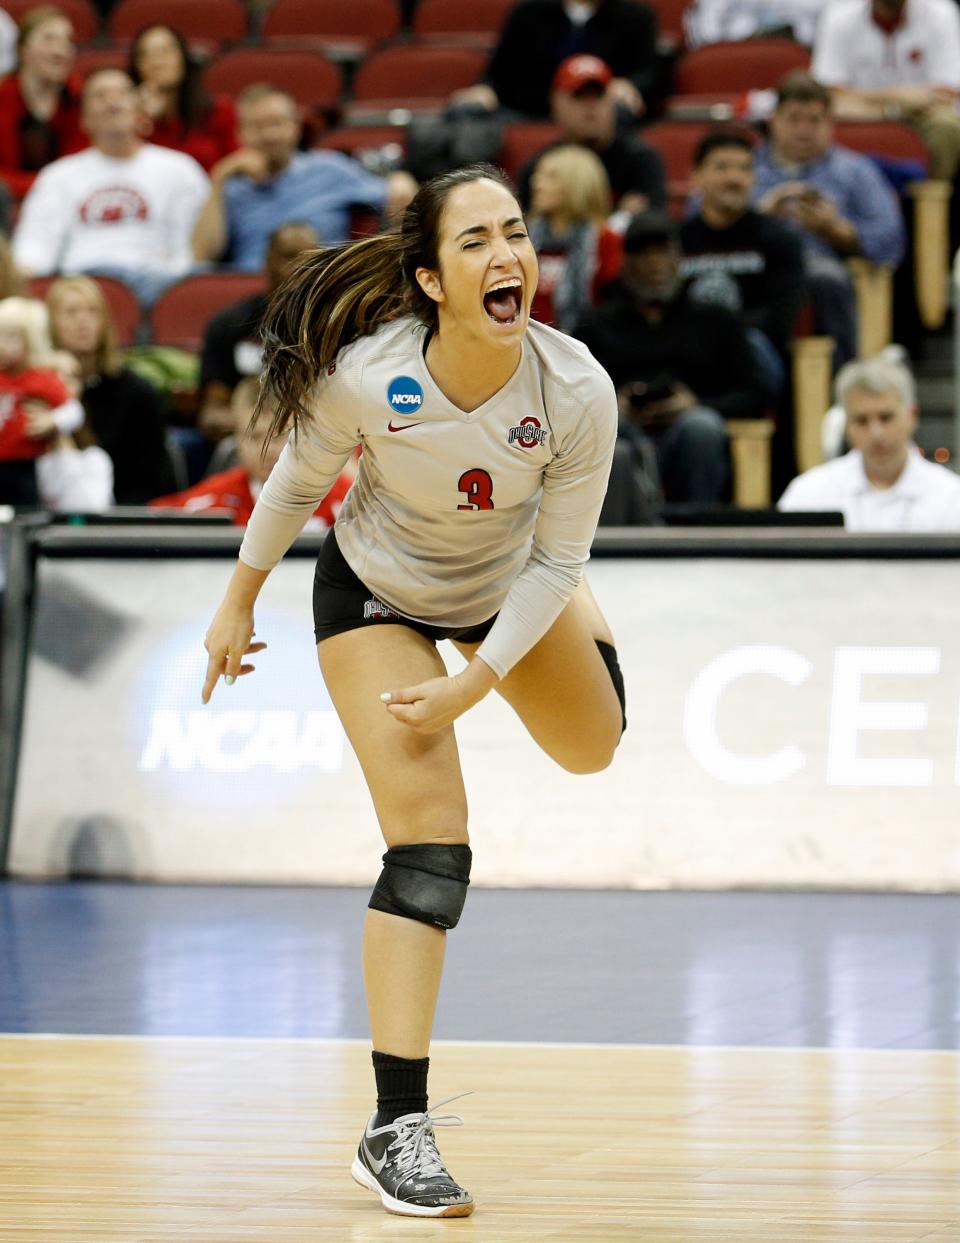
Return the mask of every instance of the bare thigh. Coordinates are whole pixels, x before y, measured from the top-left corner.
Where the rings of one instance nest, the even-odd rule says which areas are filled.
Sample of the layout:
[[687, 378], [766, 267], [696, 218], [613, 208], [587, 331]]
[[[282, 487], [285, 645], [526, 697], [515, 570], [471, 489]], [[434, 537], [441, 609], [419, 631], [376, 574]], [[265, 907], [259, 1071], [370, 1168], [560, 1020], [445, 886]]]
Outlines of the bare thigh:
[[[582, 583], [548, 632], [498, 685], [498, 693], [512, 706], [537, 744], [566, 770], [582, 773], [598, 771], [609, 764], [622, 732], [622, 709], [605, 663], [596, 646], [597, 639], [612, 645], [615, 640], [586, 582]], [[459, 651], [469, 659], [480, 645], [457, 644]]]
[[467, 843], [467, 806], [458, 752], [452, 726], [431, 735], [419, 735], [392, 718], [378, 698], [381, 692], [393, 686], [410, 686], [447, 673], [435, 646], [416, 632], [399, 624], [352, 630], [324, 640], [318, 645], [318, 655], [325, 683], [344, 728], [361, 764], [386, 843], [391, 846], [422, 842]]

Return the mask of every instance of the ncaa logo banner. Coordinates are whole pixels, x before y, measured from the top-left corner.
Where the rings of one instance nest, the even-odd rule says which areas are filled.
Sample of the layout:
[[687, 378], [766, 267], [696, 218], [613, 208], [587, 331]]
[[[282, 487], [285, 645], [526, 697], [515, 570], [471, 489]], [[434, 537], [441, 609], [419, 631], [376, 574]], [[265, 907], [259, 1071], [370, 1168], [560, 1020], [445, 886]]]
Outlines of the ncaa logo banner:
[[392, 411], [403, 413], [416, 413], [421, 409], [423, 402], [423, 390], [420, 384], [415, 379], [408, 376], [399, 376], [392, 379], [387, 388], [388, 403]]

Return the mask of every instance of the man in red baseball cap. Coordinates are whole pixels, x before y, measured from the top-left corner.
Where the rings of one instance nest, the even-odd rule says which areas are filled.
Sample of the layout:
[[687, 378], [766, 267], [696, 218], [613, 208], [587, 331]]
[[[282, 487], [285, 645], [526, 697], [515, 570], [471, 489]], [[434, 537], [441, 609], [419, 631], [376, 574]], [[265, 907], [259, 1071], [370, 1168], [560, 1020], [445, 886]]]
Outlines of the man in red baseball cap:
[[590, 54], [577, 54], [567, 58], [558, 66], [551, 83], [552, 91], [577, 95], [581, 91], [592, 89], [591, 94], [604, 96], [613, 76], [610, 66], [598, 57]]
[[604, 60], [589, 54], [577, 54], [563, 60], [553, 75], [551, 86], [551, 118], [561, 130], [560, 137], [541, 151], [521, 169], [517, 178], [520, 202], [528, 207], [530, 180], [534, 166], [545, 152], [557, 146], [572, 143], [588, 147], [601, 159], [607, 172], [615, 208], [632, 214], [665, 205], [665, 175], [660, 155], [631, 130], [619, 128], [612, 69]]

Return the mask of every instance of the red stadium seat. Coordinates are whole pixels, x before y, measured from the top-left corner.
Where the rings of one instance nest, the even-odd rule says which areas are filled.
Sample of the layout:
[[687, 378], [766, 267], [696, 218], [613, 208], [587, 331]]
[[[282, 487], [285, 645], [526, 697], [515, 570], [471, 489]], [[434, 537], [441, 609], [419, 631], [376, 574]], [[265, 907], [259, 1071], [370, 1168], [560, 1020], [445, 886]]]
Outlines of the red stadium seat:
[[[108, 277], [92, 277], [105, 296], [116, 332], [118, 343], [121, 347], [128, 347], [135, 342], [142, 315], [141, 307], [136, 296], [131, 289], [119, 280]], [[60, 278], [56, 276], [32, 278], [27, 284], [27, 292], [30, 297], [44, 300], [51, 285]]]
[[[98, 32], [100, 24], [99, 14], [89, 0], [56, 0], [54, 6], [61, 11], [70, 21], [73, 28], [75, 41], [79, 44], [84, 44], [92, 40]], [[27, 11], [38, 7], [37, 0], [4, 0], [2, 7], [17, 23]]]
[[494, 45], [510, 11], [515, 7], [516, 0], [483, 0], [482, 4], [474, 0], [421, 0], [414, 13], [413, 32], [420, 39], [443, 39], [463, 43], [467, 36], [471, 43], [479, 42], [490, 48]]
[[389, 48], [374, 54], [360, 66], [354, 84], [354, 101], [346, 107], [347, 114], [353, 116], [371, 111], [407, 108], [414, 110], [435, 110], [440, 108], [453, 91], [474, 84], [484, 71], [488, 58], [486, 52], [477, 49], [411, 44]]
[[341, 53], [358, 57], [364, 56], [377, 44], [396, 35], [400, 28], [400, 13], [396, 0], [277, 0], [266, 14], [262, 33], [265, 41], [291, 43], [295, 41], [299, 46], [319, 44], [331, 54]]
[[151, 334], [154, 344], [172, 346], [196, 352], [200, 350], [208, 322], [212, 316], [225, 307], [264, 289], [263, 276], [255, 273], [211, 273], [187, 277], [167, 289], [155, 303], [151, 317]]
[[84, 78], [101, 69], [120, 69], [126, 71], [129, 63], [129, 49], [115, 47], [92, 47], [83, 49], [77, 52], [73, 70]]
[[498, 163], [511, 178], [515, 180], [523, 166], [546, 146], [560, 137], [561, 131], [559, 127], [550, 122], [512, 122], [504, 127], [503, 142], [498, 157]]
[[120, 0], [109, 19], [109, 33], [111, 38], [118, 41], [131, 40], [145, 27], [154, 23], [168, 24], [177, 30], [189, 41], [200, 41], [214, 48], [243, 39], [247, 32], [248, 22], [247, 10], [241, 0]]
[[342, 76], [339, 68], [318, 51], [251, 47], [231, 50], [214, 57], [204, 69], [204, 84], [210, 92], [237, 95], [247, 87], [257, 83], [266, 83], [286, 91], [300, 107], [315, 113], [331, 113], [336, 110], [342, 89]]
[[895, 121], [860, 122], [856, 121], [837, 121], [834, 127], [834, 138], [836, 143], [867, 155], [906, 160], [916, 161], [926, 169], [929, 164], [929, 155], [926, 145], [918, 132], [907, 124]]
[[673, 90], [675, 95], [706, 95], [744, 93], [750, 90], [773, 88], [788, 71], [809, 68], [810, 49], [785, 39], [756, 39], [742, 42], [727, 42], [710, 45], [688, 52], [679, 59], [674, 69]]
[[377, 151], [391, 144], [397, 144], [405, 153], [407, 137], [406, 127], [386, 125], [356, 125], [336, 129], [324, 135], [316, 145], [321, 148], [337, 150], [360, 159], [366, 152]]
[[648, 0], [649, 6], [655, 11], [657, 22], [658, 46], [664, 51], [674, 51], [684, 48], [685, 36], [683, 21], [685, 12], [692, 5], [692, 0]]

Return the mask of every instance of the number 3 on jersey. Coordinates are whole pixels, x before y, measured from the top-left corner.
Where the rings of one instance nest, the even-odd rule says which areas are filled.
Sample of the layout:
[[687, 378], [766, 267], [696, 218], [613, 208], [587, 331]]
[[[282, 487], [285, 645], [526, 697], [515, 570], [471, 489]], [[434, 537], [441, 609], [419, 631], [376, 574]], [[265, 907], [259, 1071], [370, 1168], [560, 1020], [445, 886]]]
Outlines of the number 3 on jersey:
[[495, 508], [492, 495], [493, 483], [491, 476], [487, 471], [480, 468], [471, 468], [463, 473], [458, 482], [458, 490], [465, 495], [466, 503], [458, 504], [458, 510], [491, 510]]

